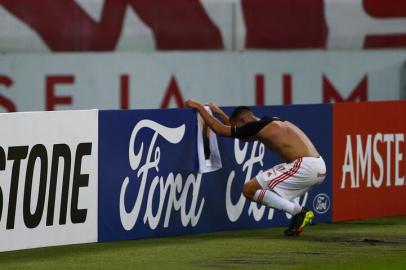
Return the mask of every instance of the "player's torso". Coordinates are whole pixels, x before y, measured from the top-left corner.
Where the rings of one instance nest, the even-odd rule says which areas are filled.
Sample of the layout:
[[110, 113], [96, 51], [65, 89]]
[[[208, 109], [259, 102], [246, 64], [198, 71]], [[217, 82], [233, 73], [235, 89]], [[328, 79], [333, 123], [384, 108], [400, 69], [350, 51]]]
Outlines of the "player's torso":
[[287, 121], [276, 121], [271, 123], [266, 126], [258, 133], [256, 137], [269, 148], [279, 154], [285, 161], [290, 162], [300, 157], [316, 157], [320, 156], [313, 144], [303, 131], [293, 124]]

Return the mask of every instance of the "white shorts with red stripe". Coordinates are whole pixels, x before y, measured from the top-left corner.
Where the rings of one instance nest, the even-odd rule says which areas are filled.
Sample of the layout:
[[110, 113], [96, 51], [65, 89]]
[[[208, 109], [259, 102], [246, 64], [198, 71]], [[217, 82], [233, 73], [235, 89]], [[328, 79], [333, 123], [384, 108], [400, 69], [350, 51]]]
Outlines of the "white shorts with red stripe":
[[316, 185], [320, 184], [324, 181], [326, 174], [326, 168], [325, 163], [322, 157], [317, 158], [311, 157], [301, 157], [290, 163], [284, 163], [277, 165], [272, 168], [261, 173], [255, 177], [263, 189], [271, 189], [284, 198], [291, 200], [303, 194]]

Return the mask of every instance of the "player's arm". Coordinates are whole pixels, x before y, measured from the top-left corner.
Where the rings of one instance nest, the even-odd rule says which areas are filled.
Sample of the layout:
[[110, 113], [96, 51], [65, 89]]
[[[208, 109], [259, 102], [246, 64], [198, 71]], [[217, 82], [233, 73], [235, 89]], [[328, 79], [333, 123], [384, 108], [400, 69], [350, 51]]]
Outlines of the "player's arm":
[[273, 118], [263, 118], [260, 120], [247, 123], [244, 125], [239, 127], [235, 126], [231, 126], [231, 137], [235, 138], [246, 139], [250, 139], [254, 136], [258, 134], [263, 128], [269, 124], [274, 121], [284, 121], [279, 118], [275, 117], [271, 117]]
[[196, 109], [201, 116], [204, 120], [207, 125], [217, 134], [221, 136], [228, 137], [232, 136], [231, 135], [231, 127], [227, 125], [225, 125], [220, 122], [215, 118], [206, 110], [202, 104], [197, 101], [190, 99], [185, 102], [186, 107]]
[[224, 111], [222, 110], [216, 105], [212, 103], [209, 103], [208, 105], [211, 110], [218, 115], [224, 124], [227, 125], [231, 126], [228, 115], [224, 113]]
[[258, 132], [262, 130], [266, 125], [270, 123], [271, 122], [267, 121], [261, 120], [262, 121], [257, 121], [248, 123], [240, 127], [234, 126], [231, 127], [231, 137], [236, 138], [245, 139], [249, 139], [254, 136], [258, 134]]

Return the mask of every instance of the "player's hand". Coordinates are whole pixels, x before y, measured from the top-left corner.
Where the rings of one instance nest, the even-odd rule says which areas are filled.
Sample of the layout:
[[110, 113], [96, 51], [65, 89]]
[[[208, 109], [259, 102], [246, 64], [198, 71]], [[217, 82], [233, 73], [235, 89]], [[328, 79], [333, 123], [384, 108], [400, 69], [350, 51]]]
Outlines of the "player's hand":
[[209, 103], [208, 105], [211, 110], [215, 113], [217, 114], [221, 113], [221, 109], [216, 105], [213, 103]]
[[185, 106], [188, 108], [197, 108], [200, 104], [199, 102], [193, 99], [188, 99], [187, 101], [186, 99]]

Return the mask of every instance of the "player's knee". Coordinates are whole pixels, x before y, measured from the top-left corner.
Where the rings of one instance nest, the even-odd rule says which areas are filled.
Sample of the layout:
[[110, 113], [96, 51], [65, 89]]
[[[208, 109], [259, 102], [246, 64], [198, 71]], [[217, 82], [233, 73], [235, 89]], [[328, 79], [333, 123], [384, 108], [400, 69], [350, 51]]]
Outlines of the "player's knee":
[[251, 183], [247, 183], [245, 184], [244, 184], [242, 192], [245, 197], [250, 200], [254, 197], [256, 190], [253, 189], [252, 185], [249, 184]]
[[254, 200], [253, 199], [257, 190], [262, 189], [261, 185], [258, 182], [255, 178], [244, 184], [242, 192], [245, 197], [250, 200]]

